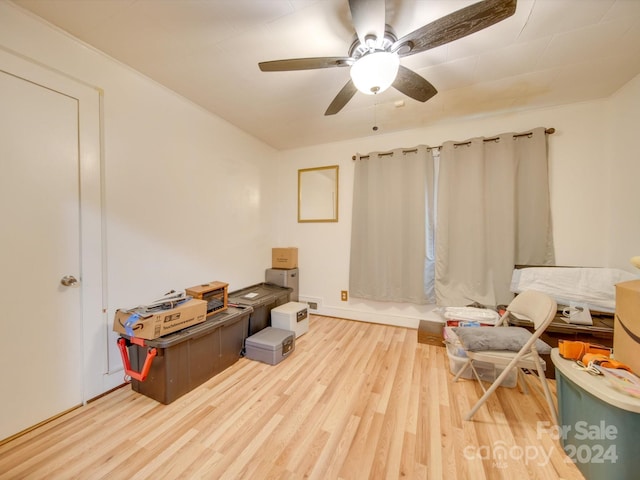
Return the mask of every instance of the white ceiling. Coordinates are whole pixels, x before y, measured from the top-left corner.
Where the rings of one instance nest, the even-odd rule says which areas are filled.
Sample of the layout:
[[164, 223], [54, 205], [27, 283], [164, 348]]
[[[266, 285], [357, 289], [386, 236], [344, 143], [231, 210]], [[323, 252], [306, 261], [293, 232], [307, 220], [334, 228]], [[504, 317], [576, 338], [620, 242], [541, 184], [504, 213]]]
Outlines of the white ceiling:
[[[324, 116], [324, 111], [349, 78], [348, 68], [262, 73], [256, 64], [261, 61], [320, 56], [346, 56], [354, 35], [346, 0], [16, 0], [17, 4], [178, 93], [278, 149], [284, 149], [373, 135], [372, 126], [378, 125], [377, 134], [418, 127], [447, 120], [607, 97], [640, 72], [640, 0], [518, 0], [516, 14], [504, 21], [458, 41], [402, 59], [402, 64], [428, 79], [440, 93], [423, 104], [390, 89], [374, 97], [358, 93], [338, 115]], [[475, 2], [471, 0], [387, 0], [387, 22], [394, 27], [398, 38], [438, 18]]]

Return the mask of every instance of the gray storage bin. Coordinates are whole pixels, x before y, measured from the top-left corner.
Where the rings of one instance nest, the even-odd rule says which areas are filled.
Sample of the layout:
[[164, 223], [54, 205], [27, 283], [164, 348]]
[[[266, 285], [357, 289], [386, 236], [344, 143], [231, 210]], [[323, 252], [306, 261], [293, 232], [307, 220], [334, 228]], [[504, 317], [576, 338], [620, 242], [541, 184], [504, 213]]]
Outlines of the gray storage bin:
[[246, 339], [245, 343], [246, 357], [250, 359], [259, 361], [273, 365], [277, 364], [292, 353], [295, 349], [295, 332], [271, 327], [266, 328]]
[[265, 270], [265, 279], [266, 283], [283, 287], [287, 287], [292, 289], [290, 300], [296, 302], [298, 301], [299, 281], [299, 275], [298, 268], [288, 269], [279, 269], [271, 268]]
[[[147, 349], [153, 347], [157, 349], [157, 355], [153, 360], [148, 376], [144, 381], [130, 380], [133, 390], [164, 404], [169, 404], [224, 370], [240, 359], [246, 335], [251, 308], [247, 307], [243, 309], [229, 308], [223, 312], [211, 314], [204, 322], [153, 340], [145, 340], [145, 347], [133, 344], [128, 347], [130, 362], [133, 370], [140, 371], [147, 356]], [[120, 335], [127, 340], [131, 338], [125, 335]]]
[[291, 288], [279, 286], [267, 283], [260, 283], [228, 294], [228, 304], [231, 306], [248, 306], [254, 308], [249, 318], [248, 332], [247, 336], [250, 336], [271, 325], [270, 318], [270, 313], [273, 308], [289, 302], [292, 290]]

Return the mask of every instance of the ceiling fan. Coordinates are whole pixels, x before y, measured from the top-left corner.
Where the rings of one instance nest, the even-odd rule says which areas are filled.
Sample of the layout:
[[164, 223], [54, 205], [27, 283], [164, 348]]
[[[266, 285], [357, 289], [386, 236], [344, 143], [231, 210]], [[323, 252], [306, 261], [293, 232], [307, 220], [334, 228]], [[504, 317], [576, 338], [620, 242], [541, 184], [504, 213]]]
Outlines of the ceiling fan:
[[349, 6], [356, 37], [349, 49], [348, 56], [304, 58], [259, 62], [259, 68], [266, 72], [303, 70], [338, 67], [350, 67], [351, 78], [333, 100], [324, 115], [333, 115], [339, 112], [358, 91], [368, 94], [377, 94], [392, 86], [402, 93], [420, 102], [425, 102], [438, 92], [431, 83], [416, 73], [400, 64], [399, 58], [425, 51], [459, 39], [495, 24], [515, 14], [517, 0], [484, 0], [461, 9], [432, 22], [398, 39], [391, 26], [385, 24], [385, 0], [349, 0]]

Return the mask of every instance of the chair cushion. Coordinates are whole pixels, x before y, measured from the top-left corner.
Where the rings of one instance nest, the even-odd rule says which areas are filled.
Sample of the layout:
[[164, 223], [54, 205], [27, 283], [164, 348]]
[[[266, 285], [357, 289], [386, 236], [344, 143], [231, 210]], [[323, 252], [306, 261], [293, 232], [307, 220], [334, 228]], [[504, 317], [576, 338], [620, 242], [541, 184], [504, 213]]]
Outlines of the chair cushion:
[[[526, 329], [522, 327], [458, 327], [453, 329], [465, 350], [472, 352], [497, 350], [518, 352], [530, 338], [532, 334]], [[551, 346], [538, 338], [535, 344], [538, 354], [550, 354], [551, 350]]]

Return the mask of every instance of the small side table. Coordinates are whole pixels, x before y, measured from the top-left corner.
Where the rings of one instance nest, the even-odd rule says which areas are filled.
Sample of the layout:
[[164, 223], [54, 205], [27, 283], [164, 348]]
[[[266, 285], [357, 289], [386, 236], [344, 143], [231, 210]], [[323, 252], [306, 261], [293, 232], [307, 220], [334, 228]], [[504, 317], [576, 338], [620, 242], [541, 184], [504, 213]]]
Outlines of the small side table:
[[559, 426], [554, 430], [570, 460], [574, 461], [587, 480], [629, 480], [638, 478], [640, 467], [640, 399], [623, 393], [612, 387], [603, 376], [595, 376], [574, 367], [575, 362], [564, 359], [559, 355], [558, 348], [553, 348], [551, 354], [551, 359], [556, 369]]

